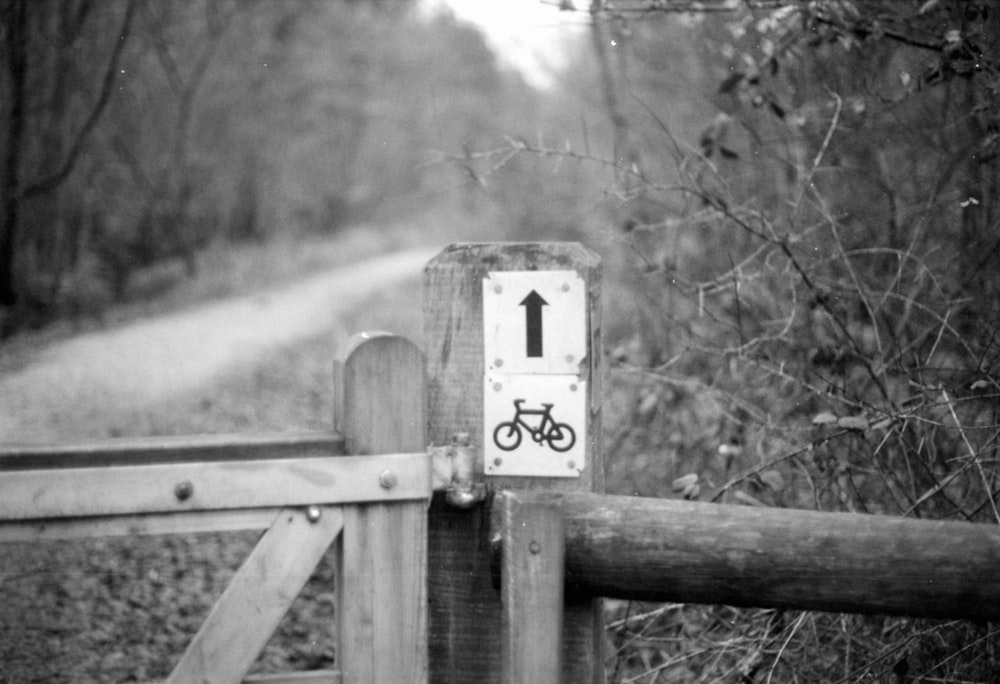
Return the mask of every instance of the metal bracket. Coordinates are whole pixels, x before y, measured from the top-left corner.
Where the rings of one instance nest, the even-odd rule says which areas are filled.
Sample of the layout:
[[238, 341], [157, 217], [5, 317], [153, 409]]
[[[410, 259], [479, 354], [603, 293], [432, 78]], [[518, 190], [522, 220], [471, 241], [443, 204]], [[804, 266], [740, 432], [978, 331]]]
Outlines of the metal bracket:
[[482, 482], [475, 482], [475, 454], [471, 446], [469, 433], [460, 432], [453, 435], [451, 444], [446, 446], [429, 446], [428, 451], [431, 456], [435, 491], [446, 491], [446, 501], [453, 507], [464, 509], [470, 508], [486, 499], [486, 485]]

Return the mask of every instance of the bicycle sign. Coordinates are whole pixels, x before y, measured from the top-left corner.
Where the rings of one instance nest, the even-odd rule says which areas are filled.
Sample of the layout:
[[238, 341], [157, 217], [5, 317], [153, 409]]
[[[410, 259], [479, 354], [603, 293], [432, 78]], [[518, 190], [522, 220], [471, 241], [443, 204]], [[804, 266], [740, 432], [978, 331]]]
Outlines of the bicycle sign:
[[[493, 433], [493, 440], [496, 446], [505, 451], [514, 451], [521, 445], [524, 430], [530, 434], [535, 443], [546, 444], [553, 450], [561, 453], [569, 451], [574, 446], [576, 439], [575, 431], [569, 424], [557, 422], [552, 416], [553, 403], [541, 403], [542, 409], [526, 409], [522, 407], [526, 400], [518, 398], [513, 401], [515, 412], [512, 419], [498, 424]], [[537, 426], [533, 426], [524, 420], [523, 416], [542, 416]]]
[[549, 477], [579, 477], [586, 467], [587, 456], [587, 383], [574, 376], [538, 375], [488, 373], [484, 377], [483, 452], [485, 476]]

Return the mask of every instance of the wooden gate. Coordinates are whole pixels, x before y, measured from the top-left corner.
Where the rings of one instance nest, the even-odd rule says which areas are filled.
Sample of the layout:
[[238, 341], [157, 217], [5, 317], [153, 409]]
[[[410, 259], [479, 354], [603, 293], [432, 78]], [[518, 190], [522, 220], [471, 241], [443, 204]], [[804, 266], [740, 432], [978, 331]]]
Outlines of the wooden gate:
[[[425, 448], [423, 356], [409, 341], [389, 335], [357, 336], [338, 368], [340, 393], [336, 419], [339, 432], [251, 437], [216, 436], [120, 440], [52, 447], [7, 447], [0, 450], [0, 541], [21, 541], [113, 535], [157, 534], [261, 529], [265, 531], [166, 680], [171, 684], [240, 682], [426, 682], [426, 510], [431, 494], [431, 462]], [[337, 670], [245, 678], [255, 659], [331, 544], [336, 550]]]

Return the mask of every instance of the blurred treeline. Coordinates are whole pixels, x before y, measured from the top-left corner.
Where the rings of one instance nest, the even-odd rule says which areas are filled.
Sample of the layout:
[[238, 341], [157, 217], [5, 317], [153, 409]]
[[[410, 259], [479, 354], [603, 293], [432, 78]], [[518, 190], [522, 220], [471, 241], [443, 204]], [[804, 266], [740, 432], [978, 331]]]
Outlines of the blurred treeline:
[[446, 15], [421, 11], [415, 3], [392, 0], [241, 2], [234, 0], [3, 0], [0, 9], [0, 310], [5, 331], [67, 315], [91, 313], [127, 296], [136, 273], [155, 264], [172, 263], [181, 276], [197, 271], [201, 249], [221, 241], [261, 241], [282, 237], [333, 233], [345, 225], [401, 219], [432, 205], [473, 203], [478, 181], [460, 166], [438, 163], [442, 154], [461, 154], [537, 128], [538, 96], [515, 75], [500, 68], [478, 32]]

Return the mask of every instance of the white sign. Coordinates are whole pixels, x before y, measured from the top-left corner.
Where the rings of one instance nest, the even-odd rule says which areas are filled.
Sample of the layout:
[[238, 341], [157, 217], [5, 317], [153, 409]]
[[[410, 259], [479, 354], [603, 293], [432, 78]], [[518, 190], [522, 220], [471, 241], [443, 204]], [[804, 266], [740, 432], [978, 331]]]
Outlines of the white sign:
[[576, 376], [556, 375], [505, 375], [497, 373], [486, 373], [484, 389], [485, 404], [484, 409], [484, 471], [488, 475], [551, 477], [578, 477], [585, 467], [586, 447], [586, 382], [579, 381]]
[[586, 465], [587, 397], [586, 382], [580, 379], [581, 369], [587, 360], [586, 282], [575, 270], [561, 271], [509, 271], [489, 272], [483, 283], [484, 352], [485, 356], [484, 391], [484, 470], [487, 475], [546, 477], [579, 477]]
[[587, 352], [586, 307], [586, 283], [576, 271], [504, 271], [488, 273], [483, 282], [484, 359], [486, 371], [508, 374], [560, 374], [577, 375]]

